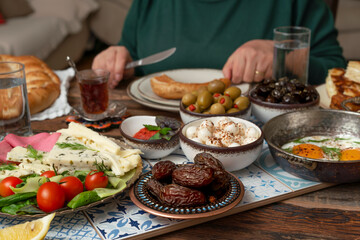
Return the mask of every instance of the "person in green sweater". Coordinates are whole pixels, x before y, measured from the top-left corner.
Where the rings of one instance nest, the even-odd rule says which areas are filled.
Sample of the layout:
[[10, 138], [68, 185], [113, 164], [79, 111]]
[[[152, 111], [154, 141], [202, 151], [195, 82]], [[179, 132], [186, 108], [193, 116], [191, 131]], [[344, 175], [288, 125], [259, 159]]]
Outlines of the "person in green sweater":
[[[230, 79], [235, 83], [259, 81], [272, 76], [272, 70], [274, 50], [273, 29], [280, 26], [303, 26], [311, 29], [311, 40], [308, 84], [322, 84], [325, 80], [328, 69], [335, 67], [345, 67], [346, 63], [337, 39], [337, 31], [334, 26], [334, 21], [331, 11], [323, 0], [134, 0], [125, 21], [121, 40], [118, 46], [112, 46], [98, 54], [94, 59], [92, 68], [104, 68], [111, 72], [109, 86], [113, 88], [124, 78], [131, 76], [135, 74], [139, 76], [170, 69], [189, 68], [207, 68], [222, 69], [224, 76]], [[158, 63], [127, 70], [123, 69], [127, 63], [173, 47], [177, 48], [175, 54], [165, 60]]]

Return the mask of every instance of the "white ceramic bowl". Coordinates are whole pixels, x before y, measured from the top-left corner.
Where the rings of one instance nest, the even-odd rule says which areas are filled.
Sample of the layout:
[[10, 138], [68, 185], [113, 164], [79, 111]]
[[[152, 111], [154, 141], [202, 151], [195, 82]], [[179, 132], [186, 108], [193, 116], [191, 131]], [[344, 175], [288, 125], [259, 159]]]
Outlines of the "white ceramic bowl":
[[236, 112], [232, 113], [218, 114], [207, 114], [199, 113], [188, 111], [185, 107], [183, 103], [180, 103], [180, 116], [184, 124], [188, 123], [195, 120], [208, 118], [211, 117], [222, 117], [220, 116], [235, 117], [242, 118], [247, 120], [250, 119], [251, 113], [251, 102], [249, 105], [246, 109]]
[[310, 110], [314, 110], [319, 109], [319, 105], [320, 97], [317, 91], [315, 90], [317, 94], [317, 98], [313, 101], [305, 103], [295, 104], [290, 104], [274, 103], [266, 102], [252, 96], [252, 94], [254, 90], [254, 87], [249, 93], [249, 98], [251, 102], [251, 111], [252, 113], [256, 118], [257, 119], [263, 123], [267, 122], [271, 119], [279, 115], [290, 112], [297, 111]]
[[137, 139], [133, 137], [140, 129], [144, 128], [144, 124], [149, 125], [156, 125], [155, 116], [134, 116], [125, 119], [120, 126], [120, 132], [124, 138], [125, 142], [134, 148], [139, 149], [143, 152], [142, 157], [149, 159], [156, 159], [161, 158], [167, 156], [177, 149], [179, 148], [179, 137], [180, 127], [174, 136], [169, 140], [164, 139], [150, 140], [145, 140]]
[[[229, 117], [229, 119], [236, 123], [243, 123], [247, 127], [253, 127], [257, 132], [260, 137], [255, 141], [245, 145], [234, 147], [222, 147], [210, 146], [196, 142], [186, 137], [186, 132], [189, 127], [193, 126], [198, 127], [205, 119], [200, 119], [196, 120], [184, 125], [181, 129], [179, 136], [180, 140], [180, 145], [184, 153], [189, 160], [193, 161], [195, 155], [202, 152], [206, 152], [212, 154], [216, 158], [223, 163], [224, 166], [227, 171], [234, 171], [242, 169], [250, 165], [257, 159], [261, 152], [263, 144], [264, 139], [262, 130], [258, 126], [251, 122], [247, 120], [235, 117]], [[224, 117], [210, 117], [205, 120], [210, 120], [214, 123]]]

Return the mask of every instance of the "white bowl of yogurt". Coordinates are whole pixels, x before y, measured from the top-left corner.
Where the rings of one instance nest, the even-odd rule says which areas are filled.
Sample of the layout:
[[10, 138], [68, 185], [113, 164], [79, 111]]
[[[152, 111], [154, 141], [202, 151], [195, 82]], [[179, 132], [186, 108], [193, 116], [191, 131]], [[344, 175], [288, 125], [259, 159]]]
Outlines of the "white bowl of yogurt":
[[201, 119], [190, 122], [182, 127], [179, 135], [180, 141], [180, 146], [187, 158], [192, 162], [195, 156], [195, 155], [201, 152], [206, 152], [211, 154], [222, 162], [227, 171], [234, 171], [242, 169], [250, 165], [257, 159], [261, 152], [264, 139], [262, 130], [255, 124], [247, 120], [235, 117], [208, 117], [210, 118]]

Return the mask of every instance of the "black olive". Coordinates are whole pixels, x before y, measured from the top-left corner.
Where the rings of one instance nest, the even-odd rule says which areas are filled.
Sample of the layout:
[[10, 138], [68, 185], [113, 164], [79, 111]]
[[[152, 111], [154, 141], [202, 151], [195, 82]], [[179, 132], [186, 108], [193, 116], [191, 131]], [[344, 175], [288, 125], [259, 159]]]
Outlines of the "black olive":
[[276, 89], [275, 89], [271, 91], [271, 96], [275, 98], [276, 99], [282, 99], [280, 98], [284, 95], [282, 95], [280, 90]]
[[265, 100], [266, 102], [275, 103], [276, 101], [274, 97], [270, 95], [268, 95], [268, 96]]
[[282, 101], [284, 103], [288, 103], [286, 104], [294, 103], [294, 96], [289, 93], [287, 93], [283, 96]]
[[259, 88], [260, 92], [263, 93], [267, 93], [271, 90], [266, 86], [261, 85]]
[[288, 92], [292, 92], [296, 90], [296, 88], [295, 84], [291, 83], [287, 83], [286, 85], [286, 89]]
[[266, 85], [272, 83], [276, 82], [274, 81], [276, 80], [270, 78], [268, 79], [264, 79], [262, 83]]

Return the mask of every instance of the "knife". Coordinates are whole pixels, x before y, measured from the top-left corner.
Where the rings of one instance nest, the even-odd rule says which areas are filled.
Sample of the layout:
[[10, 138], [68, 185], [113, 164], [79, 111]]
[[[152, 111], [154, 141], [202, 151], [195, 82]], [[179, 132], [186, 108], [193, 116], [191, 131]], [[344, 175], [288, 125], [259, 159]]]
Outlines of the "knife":
[[165, 59], [172, 55], [176, 50], [175, 46], [174, 48], [169, 49], [153, 55], [147, 57], [139, 60], [128, 63], [125, 67], [125, 69], [127, 69], [139, 66], [151, 64], [156, 63]]

